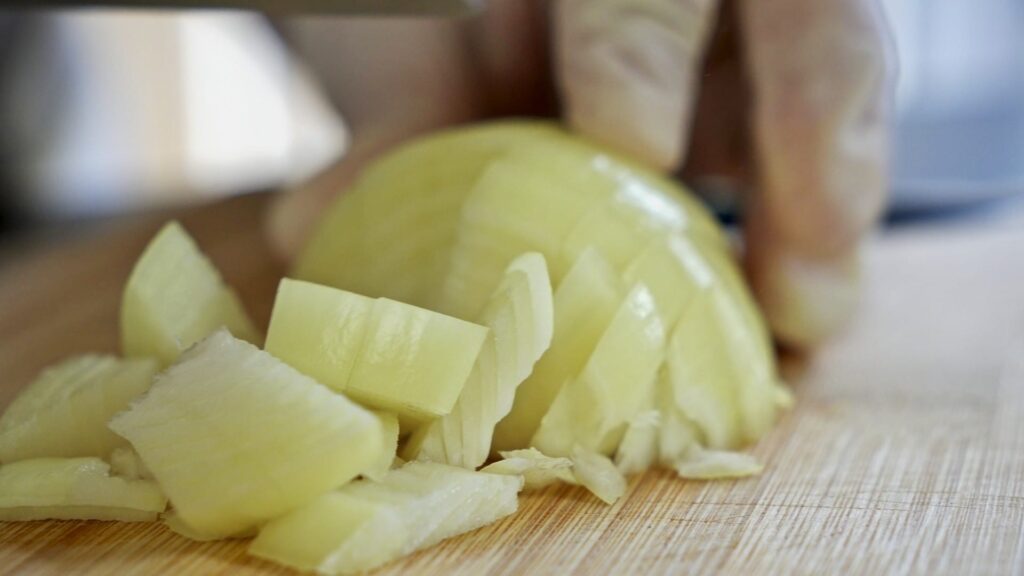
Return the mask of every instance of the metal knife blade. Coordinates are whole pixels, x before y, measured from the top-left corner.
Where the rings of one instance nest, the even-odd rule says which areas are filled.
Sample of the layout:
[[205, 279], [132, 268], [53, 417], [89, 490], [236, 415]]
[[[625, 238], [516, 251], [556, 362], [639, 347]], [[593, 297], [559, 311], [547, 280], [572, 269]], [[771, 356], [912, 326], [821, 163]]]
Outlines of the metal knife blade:
[[166, 9], [243, 9], [254, 10], [276, 15], [321, 14], [356, 15], [432, 16], [439, 17], [462, 17], [474, 15], [482, 8], [484, 0], [56, 0], [26, 1], [14, 2], [14, 6], [31, 9], [105, 7]]

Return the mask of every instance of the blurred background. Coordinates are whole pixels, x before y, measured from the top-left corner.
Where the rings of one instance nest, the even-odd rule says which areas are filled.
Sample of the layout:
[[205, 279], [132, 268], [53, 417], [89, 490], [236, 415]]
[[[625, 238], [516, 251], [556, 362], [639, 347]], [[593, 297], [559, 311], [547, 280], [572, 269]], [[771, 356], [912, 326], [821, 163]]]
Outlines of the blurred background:
[[[302, 21], [272, 19], [253, 13], [229, 10], [173, 11], [106, 9], [34, 11], [0, 12], [0, 235], [32, 228], [293, 185], [311, 176], [343, 154], [348, 141], [345, 123], [330, 102], [337, 80], [324, 73], [324, 62], [305, 62], [289, 47], [302, 43]], [[1024, 192], [1024, 3], [1019, 0], [883, 0], [895, 41], [900, 71], [896, 98], [890, 215], [896, 218], [953, 211], [976, 205], [995, 206]]]

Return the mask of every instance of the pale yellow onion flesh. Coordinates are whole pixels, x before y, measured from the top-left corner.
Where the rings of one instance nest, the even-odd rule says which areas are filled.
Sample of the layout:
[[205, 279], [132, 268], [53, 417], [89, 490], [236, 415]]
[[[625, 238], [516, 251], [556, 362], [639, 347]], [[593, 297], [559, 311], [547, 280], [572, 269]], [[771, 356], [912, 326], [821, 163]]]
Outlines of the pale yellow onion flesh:
[[384, 298], [373, 299], [346, 291], [302, 281], [283, 279], [279, 285], [266, 344], [267, 351], [319, 382], [370, 407], [396, 413], [408, 426], [449, 413], [458, 399], [488, 333], [487, 328], [411, 305]]
[[363, 476], [370, 479], [379, 481], [390, 471], [397, 454], [400, 431], [399, 421], [396, 414], [388, 412], [374, 411], [381, 425], [381, 445], [377, 456], [373, 465], [363, 471]]
[[299, 570], [329, 574], [357, 573], [386, 563], [403, 555], [403, 545], [409, 538], [407, 525], [401, 518], [401, 508], [353, 496], [343, 490], [324, 494], [312, 503], [272, 521], [262, 528], [250, 546], [249, 553]]
[[472, 317], [481, 306], [509, 260], [524, 251], [541, 251], [549, 259], [553, 280], [560, 281], [562, 273], [589, 247], [597, 247], [620, 271], [651, 238], [670, 233], [692, 234], [694, 238], [716, 250], [725, 245], [720, 233], [704, 209], [681, 193], [679, 186], [653, 176], [644, 177], [637, 170], [575, 139], [558, 134], [548, 134], [534, 138], [529, 144], [514, 145], [489, 166], [466, 199], [441, 297], [441, 310], [462, 317]]
[[725, 238], [713, 217], [703, 205], [678, 182], [652, 172], [626, 159], [563, 132], [514, 147], [509, 154], [516, 153], [523, 163], [556, 182], [561, 187], [584, 191], [589, 195], [634, 205], [647, 214], [655, 228], [685, 233], [710, 247], [725, 247]]
[[571, 451], [571, 459], [573, 463], [574, 476], [577, 482], [607, 504], [613, 504], [625, 493], [627, 486], [626, 480], [624, 476], [610, 459], [603, 455], [574, 445]]
[[705, 480], [739, 478], [757, 474], [763, 469], [763, 465], [750, 455], [727, 450], [710, 450], [704, 447], [705, 443], [697, 425], [682, 412], [672, 398], [673, 393], [672, 384], [665, 373], [659, 381], [657, 392], [658, 399], [658, 432], [657, 457], [662, 465], [673, 470], [682, 478]]
[[513, 261], [478, 321], [491, 329], [490, 336], [464, 389], [452, 412], [426, 425], [410, 442], [407, 458], [417, 458], [474, 468], [484, 463], [490, 451], [494, 427], [511, 409], [516, 389], [533, 369], [535, 363], [550, 346], [553, 328], [553, 299], [546, 264], [543, 257], [536, 253], [527, 253]]
[[[625, 474], [639, 472], [659, 462], [687, 479], [741, 477], [761, 470], [754, 458], [728, 450], [759, 438], [792, 398], [777, 382], [771, 340], [715, 224], [677, 185], [544, 125], [505, 125], [460, 130], [417, 141], [375, 163], [329, 214], [296, 268], [297, 275], [358, 292], [339, 304], [329, 287], [279, 292], [278, 305], [294, 311], [272, 328], [266, 347], [300, 369], [283, 376], [283, 363], [226, 346], [238, 342], [218, 332], [227, 363], [210, 358], [189, 377], [206, 385], [202, 393], [184, 384], [176, 400], [190, 407], [138, 416], [152, 392], [112, 425], [134, 439], [143, 457], [120, 445], [105, 453], [126, 478], [142, 478], [152, 462], [155, 475], [173, 486], [182, 504], [182, 470], [213, 470], [190, 494], [203, 502], [165, 515], [167, 524], [195, 539], [245, 535], [268, 519], [254, 552], [296, 567], [336, 574], [365, 569], [511, 512], [521, 481], [533, 488], [557, 480], [582, 484], [609, 504], [626, 492]], [[181, 228], [171, 224], [143, 255], [126, 292], [123, 314], [126, 353], [152, 353], [168, 364], [186, 347], [222, 325], [249, 339], [258, 338], [235, 296]], [[430, 420], [409, 443], [425, 457], [475, 468], [487, 457], [492, 426], [508, 411], [494, 432], [494, 448], [542, 447], [508, 452], [484, 474], [415, 462], [392, 471], [401, 415], [404, 427]], [[352, 429], [341, 443], [336, 420], [321, 406], [339, 398], [299, 372], [387, 412], [366, 421], [378, 434]], [[505, 268], [533, 250], [532, 258], [547, 261], [543, 294], [528, 274], [510, 274]], [[457, 333], [458, 320], [409, 305], [432, 306], [482, 325], [479, 347]], [[187, 297], [194, 301], [199, 318], [178, 312]], [[251, 397], [240, 398], [226, 381], [244, 382]], [[237, 425], [242, 417], [258, 419], [265, 431]], [[337, 465], [324, 454], [339, 454], [346, 474], [326, 470]], [[380, 481], [361, 480], [330, 490], [357, 474]], [[188, 353], [161, 380], [195, 358]], [[183, 430], [197, 414], [201, 430]], [[275, 391], [273, 379], [292, 383]], [[228, 485], [248, 495], [226, 494]], [[53, 514], [45, 505], [31, 513]], [[304, 496], [282, 505], [295, 492]], [[64, 513], [84, 513], [72, 505]]]
[[[539, 250], [546, 256], [556, 283], [582, 253], [597, 248], [629, 285], [648, 283], [669, 333], [688, 309], [701, 278], [693, 276], [693, 265], [709, 271], [730, 306], [705, 301], [719, 310], [713, 313], [721, 336], [713, 346], [738, 345], [739, 351], [714, 353], [734, 365], [750, 364], [750, 370], [742, 369], [732, 397], [741, 429], [716, 440], [726, 446], [755, 440], [774, 419], [778, 408], [788, 402], [788, 396], [776, 385], [770, 340], [729, 255], [729, 245], [705, 210], [676, 184], [554, 129], [507, 139], [504, 147], [490, 149], [491, 157], [473, 164], [476, 176], [461, 181], [466, 187], [453, 241], [429, 247], [435, 254], [450, 253], [450, 271], [440, 303], [459, 315], [469, 314], [490, 292], [506, 262], [523, 250]], [[389, 213], [416, 203], [416, 197], [398, 199], [400, 192], [360, 215], [388, 230]], [[374, 172], [377, 186], [400, 188], [403, 175], [383, 168]], [[510, 427], [502, 424], [496, 433], [495, 448], [506, 449], [529, 445], [520, 438], [508, 443]], [[503, 126], [476, 128], [491, 139]], [[387, 290], [387, 281], [379, 279], [369, 291]], [[527, 380], [519, 391], [527, 398], [532, 388]], [[514, 408], [507, 421], [512, 422], [523, 413]], [[414, 162], [405, 163], [406, 175]], [[464, 137], [475, 129], [456, 133]], [[677, 247], [685, 248], [681, 259]], [[456, 285], [454, 293], [444, 291]]]
[[128, 410], [111, 420], [110, 428], [130, 441], [171, 501], [182, 521], [194, 532], [210, 537], [233, 536], [308, 502], [325, 491], [345, 483], [371, 466], [381, 446], [379, 421], [370, 413], [264, 352], [220, 330], [191, 349], [157, 379], [148, 393]]
[[690, 239], [676, 233], [655, 238], [628, 263], [622, 275], [624, 280], [631, 284], [642, 283], [651, 291], [659, 313], [665, 326], [670, 328], [675, 325], [684, 311], [700, 289], [714, 282], [714, 273], [704, 257], [700, 247]]
[[0, 461], [7, 463], [30, 458], [91, 456], [105, 458], [116, 448], [128, 445], [125, 441], [107, 428], [107, 423], [112, 416], [128, 407], [132, 400], [147, 390], [157, 369], [157, 363], [150, 359], [135, 359], [121, 360], [110, 356], [84, 355], [70, 358], [45, 370], [28, 386], [22, 390], [0, 418]]
[[531, 490], [543, 488], [557, 482], [575, 485], [581, 485], [604, 502], [611, 504], [618, 500], [625, 492], [626, 486], [625, 474], [619, 466], [603, 455], [575, 446], [571, 451], [571, 458], [548, 456], [534, 448], [501, 452], [502, 459], [487, 466], [481, 470], [486, 473], [520, 476], [524, 481], [524, 489]]
[[444, 415], [450, 412], [463, 388], [487, 335], [487, 328], [425, 309], [380, 297], [373, 304], [368, 332], [345, 392], [359, 401], [381, 409], [394, 411], [401, 417], [416, 422]]
[[707, 446], [722, 449], [736, 447], [742, 439], [736, 400], [740, 383], [729, 358], [724, 335], [715, 317], [714, 290], [710, 288], [701, 292], [691, 307], [686, 311], [670, 337], [666, 355], [667, 375], [672, 388], [671, 405], [680, 411], [697, 426]]
[[670, 338], [667, 354], [667, 367], [673, 384], [676, 406], [701, 429], [707, 446], [720, 449], [731, 449], [756, 440], [773, 424], [778, 408], [783, 407], [787, 397], [780, 389], [774, 374], [774, 365], [758, 347], [756, 338], [743, 323], [740, 310], [720, 285], [714, 284], [702, 290], [684, 313]]
[[[467, 198], [452, 259], [452, 270], [445, 286], [445, 304], [454, 302], [455, 314], [468, 313], [493, 282], [503, 262], [522, 249], [545, 250], [551, 261], [565, 263], [596, 247], [630, 283], [651, 283], [666, 327], [672, 327], [710, 274], [730, 303], [714, 318], [724, 336], [711, 346], [737, 346], [739, 351], [719, 351], [720, 356], [740, 354], [750, 366], [735, 384], [737, 391], [733, 396], [743, 428], [737, 440], [727, 439], [728, 444], [748, 442], [759, 437], [773, 420], [781, 401], [785, 400], [774, 379], [763, 374], [774, 372], [766, 334], [732, 263], [728, 261], [728, 246], [706, 215], [667, 193], [665, 183], [570, 139], [543, 138], [532, 146], [513, 147], [491, 165]], [[524, 447], [523, 442], [505, 443], [509, 434], [499, 426], [497, 448]], [[557, 253], [551, 254], [560, 238], [563, 244]], [[513, 409], [512, 421], [522, 414]], [[524, 397], [532, 387], [522, 386]]]
[[674, 467], [676, 463], [684, 459], [692, 450], [695, 445], [700, 445], [704, 443], [704, 438], [698, 429], [679, 409], [674, 398], [673, 385], [666, 370], [662, 370], [656, 385], [655, 394], [657, 409], [659, 413], [658, 424], [658, 461], [661, 466], [669, 468]]
[[524, 490], [530, 490], [539, 489], [559, 481], [570, 484], [577, 484], [572, 471], [573, 462], [569, 459], [564, 457], [553, 457], [547, 456], [535, 448], [516, 450], [500, 452], [501, 459], [490, 464], [481, 469], [482, 472], [497, 474], [522, 476], [524, 480]]
[[549, 268], [553, 282], [559, 282], [563, 273], [561, 258], [551, 258], [559, 255], [562, 243], [580, 215], [589, 208], [592, 199], [585, 194], [576, 194], [549, 179], [530, 171], [531, 166], [517, 163], [514, 150], [504, 157], [491, 163], [475, 185], [464, 204], [448, 273], [445, 278], [439, 307], [446, 312], [463, 318], [474, 318], [478, 316], [510, 262], [521, 254], [535, 251], [548, 256]]
[[637, 285], [626, 296], [581, 373], [562, 387], [530, 443], [546, 454], [557, 456], [567, 456], [576, 444], [587, 450], [608, 455], [613, 454], [629, 421], [642, 410], [653, 393], [656, 375], [664, 357], [665, 333], [650, 293], [643, 285]]
[[225, 284], [219, 273], [180, 224], [171, 221], [153, 238], [136, 263], [125, 287], [122, 299], [120, 319], [123, 352], [126, 356], [155, 357], [165, 366], [171, 363], [188, 347], [220, 328], [226, 328], [239, 338], [255, 343], [260, 341], [261, 337], [234, 291]]
[[152, 473], [148, 468], [137, 453], [130, 446], [123, 446], [113, 450], [107, 460], [110, 464], [111, 472], [116, 475], [128, 479], [137, 479], [154, 480]]
[[350, 380], [353, 369], [361, 353], [370, 324], [373, 299], [355, 293], [307, 282], [297, 281], [286, 278], [279, 283], [272, 311], [272, 315], [264, 348], [269, 353], [333, 390], [344, 391]]
[[202, 532], [197, 530], [184, 521], [176, 511], [172, 509], [161, 515], [161, 521], [168, 529], [182, 537], [198, 542], [210, 542], [227, 539], [239, 539], [250, 538], [256, 535], [257, 531], [255, 527], [251, 527], [229, 536], [216, 535]]
[[356, 481], [337, 491], [325, 494], [316, 501], [268, 523], [252, 543], [249, 553], [304, 570], [315, 570], [322, 574], [350, 574], [369, 570], [401, 556], [495, 521], [514, 512], [517, 507], [517, 494], [523, 484], [519, 478], [472, 471], [436, 463], [414, 462], [391, 472], [379, 482]]
[[448, 265], [449, 252], [454, 243], [462, 202], [490, 161], [517, 142], [529, 142], [543, 134], [556, 133], [553, 128], [542, 123], [510, 122], [447, 131], [416, 140], [394, 150], [369, 166], [350, 189], [340, 196], [317, 227], [294, 268], [294, 277], [370, 295], [386, 297], [420, 306], [434, 306]]
[[625, 475], [637, 474], [655, 466], [658, 461], [658, 444], [661, 415], [658, 410], [651, 408], [640, 412], [629, 421], [621, 442], [616, 450], [614, 461], [617, 468]]
[[625, 292], [613, 269], [595, 249], [584, 253], [574, 264], [557, 288], [553, 299], [554, 317], [554, 328], [551, 345], [534, 367], [533, 373], [517, 388], [511, 411], [496, 425], [494, 435], [494, 450], [506, 450], [527, 447], [545, 415], [566, 381], [574, 377], [581, 371], [616, 312]]
[[46, 458], [26, 460], [0, 466], [0, 521], [17, 521], [51, 519], [78, 519], [115, 520], [129, 522], [152, 521], [166, 508], [167, 500], [156, 483], [145, 480], [131, 480], [110, 475], [110, 465], [97, 458]]
[[728, 451], [704, 450], [698, 448], [675, 464], [674, 469], [681, 478], [708, 480], [714, 479], [741, 478], [758, 474], [763, 470], [763, 466], [752, 455]]

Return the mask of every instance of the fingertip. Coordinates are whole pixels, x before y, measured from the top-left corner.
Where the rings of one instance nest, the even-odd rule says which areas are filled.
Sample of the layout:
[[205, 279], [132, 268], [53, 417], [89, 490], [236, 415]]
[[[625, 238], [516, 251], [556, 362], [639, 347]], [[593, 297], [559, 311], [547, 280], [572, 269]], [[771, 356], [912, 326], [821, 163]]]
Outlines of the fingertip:
[[855, 312], [859, 294], [859, 248], [885, 207], [890, 89], [884, 35], [875, 0], [781, 0], [769, 3], [754, 1], [742, 3], [741, 21], [754, 101], [754, 132], [760, 181], [746, 218], [748, 275], [776, 336], [785, 343], [804, 348], [816, 345], [841, 329]]
[[590, 0], [559, 0], [555, 16], [557, 77], [566, 116], [573, 129], [605, 145], [660, 169], [674, 169], [685, 158], [696, 77], [702, 64], [704, 49], [715, 14], [715, 2], [703, 0], [622, 0], [615, 2], [594, 2]]
[[671, 120], [680, 118], [681, 98], [671, 98], [660, 95], [645, 94], [643, 89], [636, 86], [611, 85], [595, 86], [589, 82], [580, 82], [576, 87], [567, 89], [567, 120], [572, 130], [598, 143], [659, 170], [667, 171], [675, 169], [682, 161], [684, 144], [681, 121]]
[[859, 249], [838, 257], [826, 258], [806, 257], [790, 252], [762, 247], [747, 252], [747, 269], [752, 288], [776, 340], [785, 345], [799, 349], [809, 349], [821, 344], [841, 331], [853, 317], [860, 301], [861, 286]]

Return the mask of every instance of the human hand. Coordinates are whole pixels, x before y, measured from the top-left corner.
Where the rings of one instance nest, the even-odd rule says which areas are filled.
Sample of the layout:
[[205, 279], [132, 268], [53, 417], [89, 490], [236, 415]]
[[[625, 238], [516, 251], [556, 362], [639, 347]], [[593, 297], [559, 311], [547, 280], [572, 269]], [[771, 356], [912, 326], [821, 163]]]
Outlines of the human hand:
[[[883, 20], [874, 0], [741, 0], [718, 7], [715, 0], [559, 0], [551, 4], [521, 0], [492, 0], [484, 14], [471, 21], [369, 19], [308, 21], [293, 24], [298, 43], [352, 128], [353, 145], [344, 158], [311, 182], [282, 196], [271, 211], [270, 232], [274, 245], [285, 255], [295, 255], [319, 215], [368, 159], [409, 136], [450, 124], [500, 115], [545, 115], [561, 110], [565, 122], [577, 132], [661, 170], [683, 169], [685, 177], [697, 180], [712, 175], [728, 177], [743, 192], [746, 272], [777, 339], [800, 348], [814, 344], [835, 330], [852, 313], [858, 292], [859, 246], [881, 211], [885, 189], [889, 76]], [[553, 33], [551, 66], [546, 32]]]

